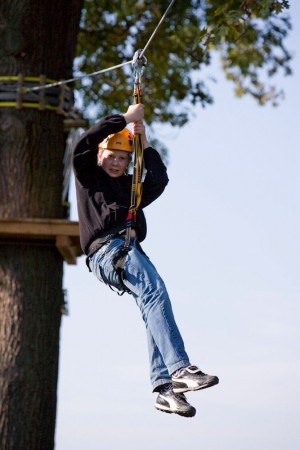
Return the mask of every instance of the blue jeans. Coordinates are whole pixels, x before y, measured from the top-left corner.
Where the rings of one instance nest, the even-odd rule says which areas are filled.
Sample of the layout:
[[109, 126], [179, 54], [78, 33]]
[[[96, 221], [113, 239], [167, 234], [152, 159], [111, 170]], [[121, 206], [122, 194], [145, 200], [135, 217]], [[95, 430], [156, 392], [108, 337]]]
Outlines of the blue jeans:
[[[124, 284], [130, 291], [140, 309], [146, 327], [150, 364], [150, 378], [154, 390], [159, 386], [166, 383], [170, 383], [172, 373], [177, 370], [190, 364], [188, 356], [185, 350], [183, 341], [175, 321], [170, 300], [164, 283], [156, 269], [147, 256], [139, 251], [136, 245], [136, 239], [132, 237], [124, 268]], [[124, 289], [119, 276], [113, 267], [112, 262], [118, 251], [124, 244], [124, 238], [118, 237], [112, 239], [104, 245], [89, 258], [89, 265], [91, 270], [99, 280], [120, 290]]]

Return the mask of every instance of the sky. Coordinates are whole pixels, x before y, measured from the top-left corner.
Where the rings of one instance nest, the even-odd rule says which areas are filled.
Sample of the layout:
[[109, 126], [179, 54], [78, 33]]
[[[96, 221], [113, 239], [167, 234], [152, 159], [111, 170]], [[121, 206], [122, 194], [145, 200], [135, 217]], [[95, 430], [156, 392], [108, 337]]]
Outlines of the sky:
[[[294, 55], [292, 77], [278, 78], [276, 83], [284, 89], [286, 97], [279, 107], [260, 107], [250, 98], [235, 99], [231, 84], [225, 80], [218, 66], [214, 64], [211, 74], [220, 81], [211, 87], [215, 102], [213, 106], [196, 110], [194, 119], [179, 131], [163, 125], [158, 131], [159, 137], [169, 149], [169, 184], [162, 196], [145, 210], [148, 226], [148, 236], [142, 245], [163, 278], [169, 291], [176, 320], [192, 363], [198, 365], [204, 372], [219, 376], [220, 384], [207, 390], [187, 394], [188, 401], [197, 409], [196, 417], [187, 419], [173, 414], [164, 414], [154, 408], [155, 397], [150, 386], [146, 334], [140, 313], [132, 297], [126, 294], [120, 297], [98, 281], [86, 268], [84, 257], [79, 258], [76, 266], [64, 265], [64, 286], [68, 294], [69, 315], [62, 319], [56, 438], [56, 450], [157, 450], [191, 448], [210, 450], [298, 450], [300, 446], [300, 336], [299, 315], [300, 222], [299, 203], [300, 181], [299, 130], [300, 126], [299, 51], [300, 34], [296, 19], [300, 17], [300, 3], [294, 0], [290, 4], [294, 27], [287, 42]], [[71, 220], [77, 220], [74, 179], [71, 188]]]

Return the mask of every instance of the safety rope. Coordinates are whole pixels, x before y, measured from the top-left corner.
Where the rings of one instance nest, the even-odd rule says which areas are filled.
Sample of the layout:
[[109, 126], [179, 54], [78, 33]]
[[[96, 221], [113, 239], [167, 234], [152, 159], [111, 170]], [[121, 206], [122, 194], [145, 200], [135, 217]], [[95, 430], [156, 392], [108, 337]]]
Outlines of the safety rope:
[[[141, 135], [138, 134], [134, 136], [134, 158], [131, 193], [131, 202], [126, 221], [126, 231], [124, 249], [129, 249], [132, 226], [136, 223], [136, 219], [137, 211], [141, 202], [142, 194], [142, 183], [144, 167], [143, 156], [144, 150]], [[132, 61], [132, 65], [135, 76], [133, 98], [134, 96], [134, 104], [138, 104], [141, 103], [142, 93], [141, 79], [147, 62], [147, 60], [144, 54], [150, 43], [157, 32], [159, 27], [164, 20], [168, 12], [175, 0], [172, 0], [154, 31], [143, 49], [136, 52]]]
[[[126, 231], [124, 248], [128, 249], [130, 245], [131, 230], [133, 225], [136, 223], [136, 218], [137, 210], [140, 204], [142, 196], [142, 181], [144, 168], [143, 157], [144, 149], [140, 133], [134, 136], [134, 156], [132, 180], [131, 195], [131, 201], [130, 206], [126, 220]], [[138, 50], [135, 54], [133, 60], [133, 70], [135, 75], [133, 96], [135, 105], [141, 103], [142, 93], [141, 80], [147, 61], [146, 56], [140, 57], [141, 50]]]

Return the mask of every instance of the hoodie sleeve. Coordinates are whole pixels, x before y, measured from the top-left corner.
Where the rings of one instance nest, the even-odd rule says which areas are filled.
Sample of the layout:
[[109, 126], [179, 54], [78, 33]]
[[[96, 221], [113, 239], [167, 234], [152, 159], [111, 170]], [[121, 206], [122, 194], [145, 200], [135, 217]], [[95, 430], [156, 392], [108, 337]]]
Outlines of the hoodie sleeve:
[[73, 156], [73, 167], [76, 178], [83, 186], [87, 187], [92, 174], [96, 171], [97, 165], [98, 144], [104, 140], [108, 135], [116, 133], [124, 129], [126, 125], [126, 122], [124, 116], [119, 114], [106, 116], [97, 123], [81, 136], [74, 149]]
[[145, 167], [147, 171], [143, 185], [141, 205], [141, 209], [147, 206], [155, 200], [161, 195], [169, 181], [166, 167], [163, 162], [159, 154], [156, 150], [151, 147], [149, 147], [144, 150], [144, 157]]

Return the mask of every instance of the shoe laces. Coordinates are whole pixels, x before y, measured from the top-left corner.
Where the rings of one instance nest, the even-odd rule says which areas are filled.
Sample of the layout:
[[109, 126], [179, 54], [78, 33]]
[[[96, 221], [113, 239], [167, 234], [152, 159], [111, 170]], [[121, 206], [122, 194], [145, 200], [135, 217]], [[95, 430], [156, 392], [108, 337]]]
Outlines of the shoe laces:
[[159, 392], [163, 395], [169, 393], [173, 395], [173, 396], [178, 398], [186, 402], [187, 400], [184, 394], [185, 393], [176, 393], [174, 392], [171, 384], [170, 384], [166, 386]]
[[204, 374], [198, 367], [194, 365], [189, 365], [191, 366], [186, 366], [182, 368], [179, 369], [172, 374], [172, 377], [177, 378], [181, 376], [185, 371], [186, 369], [190, 369], [191, 373], [199, 373], [200, 375], [204, 375]]
[[167, 385], [162, 388], [159, 393], [162, 394], [168, 393], [168, 392], [172, 391], [172, 385], [171, 383]]
[[186, 366], [184, 367], [179, 369], [175, 371], [172, 375], [172, 377], [177, 378], [182, 375], [182, 374], [184, 371], [188, 366]]

